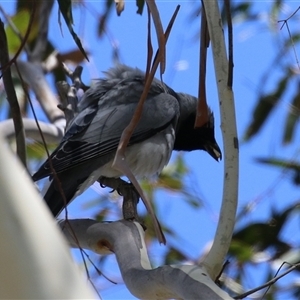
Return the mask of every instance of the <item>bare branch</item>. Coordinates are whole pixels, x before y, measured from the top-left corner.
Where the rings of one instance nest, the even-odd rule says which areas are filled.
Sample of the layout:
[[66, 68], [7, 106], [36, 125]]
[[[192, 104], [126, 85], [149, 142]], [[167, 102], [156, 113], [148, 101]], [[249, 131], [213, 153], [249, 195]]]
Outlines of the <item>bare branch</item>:
[[0, 61], [2, 68], [3, 81], [8, 100], [12, 115], [14, 124], [16, 141], [17, 147], [17, 154], [22, 163], [26, 168], [26, 153], [25, 134], [22, 119], [21, 112], [16, 94], [13, 83], [11, 74], [11, 70], [9, 64], [9, 58], [7, 44], [7, 40], [4, 28], [4, 25], [0, 18]]
[[[167, 44], [168, 39], [174, 23], [179, 11], [180, 7], [180, 5], [177, 5], [175, 10], [169, 23], [166, 29], [165, 34], [165, 40]], [[156, 61], [159, 54], [159, 49], [158, 49], [155, 55], [154, 60], [155, 61]], [[149, 27], [148, 32], [150, 32], [150, 28]], [[150, 33], [147, 34], [150, 35]], [[148, 72], [148, 69], [147, 70]]]
[[115, 253], [123, 279], [127, 287], [132, 294], [139, 298], [146, 299], [194, 299], [205, 300], [210, 299], [215, 300], [228, 299], [232, 299], [227, 293], [222, 290], [212, 281], [203, 267], [194, 265], [174, 265], [170, 266], [166, 265], [153, 269], [151, 266], [144, 239], [144, 231], [139, 223], [123, 220], [115, 222], [103, 223], [88, 219], [77, 220], [61, 221], [59, 224], [71, 246], [76, 248], [79, 246], [70, 233], [70, 226], [76, 234], [80, 247], [91, 250], [102, 255], [105, 254]]
[[32, 62], [41, 62], [45, 53], [48, 41], [48, 37], [49, 21], [50, 15], [54, 2], [53, 0], [49, 0], [45, 1], [41, 1], [40, 6], [39, 4], [38, 21], [39, 21], [38, 28], [38, 32], [35, 43], [34, 48], [30, 54], [29, 55], [29, 61]]
[[300, 5], [293, 13], [293, 14], [288, 17], [287, 19], [283, 20], [279, 20], [278, 23], [283, 23], [280, 29], [282, 29], [284, 26], [285, 25], [287, 29], [289, 35], [293, 50], [297, 65], [299, 70], [300, 70], [300, 66], [298, 57], [297, 52], [294, 41], [292, 37], [292, 35], [289, 27], [288, 22], [300, 9]]
[[74, 118], [78, 112], [77, 106], [78, 104], [78, 100], [77, 93], [79, 89], [83, 89], [85, 91], [89, 88], [82, 82], [81, 77], [82, 72], [83, 68], [80, 66], [76, 67], [74, 71], [70, 70], [65, 64], [63, 64], [64, 70], [67, 75], [72, 81], [73, 84], [71, 86], [66, 82], [57, 82], [57, 87], [60, 97], [61, 103], [57, 106], [64, 112], [66, 120], [66, 132], [69, 126]]
[[45, 77], [42, 67], [39, 65], [28, 62], [22, 61], [18, 61], [18, 67], [22, 76], [22, 80], [28, 84], [35, 94], [37, 99], [42, 107], [44, 111], [50, 122], [59, 127], [65, 128], [65, 121], [63, 112], [57, 108], [58, 102], [57, 98], [53, 93]]
[[[39, 121], [40, 128], [43, 133], [45, 140], [47, 144], [55, 143], [59, 143], [64, 134], [64, 130], [63, 129], [52, 124]], [[26, 135], [26, 137], [42, 142], [42, 138], [41, 137], [40, 132], [36, 123], [35, 120], [31, 119], [23, 118], [23, 124]], [[0, 132], [6, 139], [10, 139], [14, 137], [15, 131], [12, 118], [1, 122], [0, 123]]]
[[221, 113], [221, 125], [223, 137], [225, 162], [223, 196], [219, 220], [213, 244], [211, 249], [205, 259], [203, 263], [207, 268], [208, 272], [212, 278], [216, 278], [220, 272], [231, 242], [234, 227], [237, 204], [239, 164], [238, 163], [238, 144], [234, 101], [234, 96], [231, 87], [228, 86], [228, 61], [226, 53], [225, 42], [219, 9], [217, 0], [203, 0], [208, 24], [209, 34], [211, 39], [214, 63]]
[[159, 57], [158, 59], [160, 63], [160, 75], [164, 74], [165, 70], [166, 58], [166, 42], [164, 33], [161, 21], [159, 14], [159, 12], [155, 3], [155, 1], [151, 0], [146, 0], [147, 5], [151, 13], [154, 24], [156, 31], [158, 41], [159, 51]]
[[77, 114], [77, 109], [78, 99], [76, 93], [76, 89], [72, 86], [71, 86], [66, 82], [57, 82], [56, 84], [59, 95], [62, 103], [58, 105], [58, 108], [62, 110], [64, 113], [66, 121], [66, 131], [67, 131], [71, 122]]
[[300, 263], [297, 264], [293, 265], [280, 275], [275, 277], [269, 281], [262, 285], [253, 289], [248, 291], [248, 292], [242, 294], [235, 297], [233, 298], [236, 299], [242, 299], [248, 296], [249, 295], [254, 293], [264, 288], [269, 287], [275, 283], [280, 279], [288, 274], [293, 271], [300, 268]]
[[74, 86], [77, 90], [81, 89], [84, 91], [86, 91], [89, 87], [84, 84], [81, 78], [82, 73], [83, 69], [83, 67], [81, 66], [77, 66], [74, 71], [70, 70], [65, 63], [64, 65], [63, 63], [63, 67], [65, 72], [70, 79], [71, 79]]

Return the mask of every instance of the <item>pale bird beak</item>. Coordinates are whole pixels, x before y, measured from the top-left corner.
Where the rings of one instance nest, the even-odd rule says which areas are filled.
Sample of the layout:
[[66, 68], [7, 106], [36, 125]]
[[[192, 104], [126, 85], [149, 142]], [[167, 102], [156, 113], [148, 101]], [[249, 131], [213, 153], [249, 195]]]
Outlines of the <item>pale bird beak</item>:
[[207, 142], [205, 148], [206, 151], [217, 161], [222, 160], [222, 153], [217, 143], [215, 142]]

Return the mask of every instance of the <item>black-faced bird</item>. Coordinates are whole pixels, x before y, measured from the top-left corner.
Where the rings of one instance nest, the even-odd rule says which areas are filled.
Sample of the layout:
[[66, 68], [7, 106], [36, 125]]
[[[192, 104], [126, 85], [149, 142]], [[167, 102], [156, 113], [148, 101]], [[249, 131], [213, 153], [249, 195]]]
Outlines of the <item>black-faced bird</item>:
[[[123, 131], [131, 120], [144, 88], [145, 72], [123, 65], [119, 65], [106, 72], [106, 77], [95, 82], [84, 94], [78, 104], [78, 113], [71, 122], [61, 142], [51, 155], [52, 165], [56, 172], [66, 199], [66, 204], [51, 171], [48, 159], [32, 177], [34, 181], [50, 176], [52, 181], [44, 196], [46, 202], [53, 215], [57, 216], [65, 206], [95, 182], [100, 176], [109, 177], [118, 177], [125, 175], [111, 166]], [[169, 160], [173, 150], [180, 151], [206, 150], [215, 160], [221, 159], [221, 151], [215, 140], [214, 133], [214, 116], [209, 108], [208, 122], [199, 128], [194, 128], [196, 114], [197, 98], [187, 94], [177, 93], [159, 80], [154, 79], [143, 107], [142, 117], [131, 137], [125, 153], [126, 161], [131, 171], [137, 178], [150, 177], [160, 173]]]

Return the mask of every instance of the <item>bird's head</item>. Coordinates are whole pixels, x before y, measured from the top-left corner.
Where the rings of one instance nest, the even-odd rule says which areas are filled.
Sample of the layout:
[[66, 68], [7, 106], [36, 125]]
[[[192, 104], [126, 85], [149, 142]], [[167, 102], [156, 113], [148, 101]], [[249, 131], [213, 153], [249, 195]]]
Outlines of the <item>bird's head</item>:
[[196, 114], [196, 108], [197, 98], [184, 94], [179, 94], [180, 98], [181, 114], [179, 118], [174, 146], [174, 150], [182, 151], [204, 150], [207, 152], [217, 161], [222, 159], [222, 153], [215, 139], [214, 132], [214, 116], [212, 111], [208, 107], [208, 121], [202, 126], [196, 129], [194, 126]]

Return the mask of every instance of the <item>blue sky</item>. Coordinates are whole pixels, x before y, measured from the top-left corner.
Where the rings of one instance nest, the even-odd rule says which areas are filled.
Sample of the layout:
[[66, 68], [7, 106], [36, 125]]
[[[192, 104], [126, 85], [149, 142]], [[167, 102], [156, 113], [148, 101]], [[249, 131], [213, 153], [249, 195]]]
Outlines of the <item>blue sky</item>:
[[[178, 247], [192, 259], [198, 259], [204, 248], [212, 239], [216, 228], [223, 187], [223, 162], [217, 163], [205, 153], [197, 151], [185, 154], [185, 161], [194, 174], [199, 195], [205, 205], [196, 211], [190, 207], [176, 195], [157, 194], [157, 202], [159, 206], [158, 219], [164, 219], [167, 224], [175, 229], [179, 237], [177, 240], [169, 238], [168, 243]], [[298, 199], [298, 191], [290, 180], [281, 179], [270, 192], [264, 193], [280, 177], [280, 172], [276, 169], [266, 167], [255, 163], [254, 158], [271, 155], [288, 158], [292, 157], [297, 158], [295, 146], [281, 146], [282, 129], [277, 124], [283, 124], [288, 107], [287, 102], [283, 101], [281, 105], [274, 111], [272, 117], [266, 124], [258, 137], [247, 143], [240, 143], [240, 160], [239, 209], [255, 199], [259, 200], [253, 211], [240, 222], [239, 226], [252, 221], [265, 220], [270, 211], [271, 204], [277, 209], [284, 208]], [[95, 11], [102, 12], [103, 2], [97, 1], [87, 1], [88, 10], [74, 10], [75, 29], [82, 41], [83, 45], [91, 54], [91, 62], [86, 64], [83, 78], [87, 84], [91, 78], [99, 78], [101, 73], [113, 65], [110, 46], [114, 43], [119, 46], [121, 62], [131, 66], [145, 69], [147, 48], [146, 43], [146, 32], [147, 20], [145, 12], [142, 16], [136, 14], [135, 1], [126, 1], [125, 10], [119, 18], [112, 12], [108, 25], [108, 35], [100, 40], [96, 39], [96, 22]], [[240, 139], [251, 119], [251, 115], [256, 102], [257, 90], [262, 73], [269, 65], [273, 59], [278, 42], [287, 34], [286, 30], [270, 32], [267, 11], [270, 2], [258, 1], [254, 3], [256, 10], [261, 12], [261, 22], [257, 23], [234, 23], [234, 87], [238, 132]], [[196, 96], [198, 87], [198, 58], [199, 46], [196, 40], [200, 19], [189, 19], [196, 1], [157, 1], [164, 28], [166, 27], [177, 5], [182, 4], [167, 45], [167, 66], [164, 81], [176, 91], [185, 92]], [[216, 124], [216, 138], [222, 150], [222, 140], [217, 93], [211, 56], [209, 48], [207, 79], [207, 92], [208, 102], [215, 114]], [[63, 35], [57, 23], [57, 4], [52, 14], [50, 38], [60, 51], [67, 51], [76, 48], [65, 26], [62, 27]], [[82, 210], [84, 200], [97, 197], [95, 190], [90, 189], [70, 205], [69, 212], [70, 217], [91, 217], [96, 208]], [[134, 299], [123, 284], [115, 286], [104, 281], [100, 281], [98, 288], [109, 287], [100, 292], [104, 299]], [[117, 278], [118, 271], [112, 257], [104, 268], [106, 275]], [[159, 254], [165, 249], [157, 244], [150, 249], [150, 259], [159, 264]], [[282, 18], [288, 17], [298, 6], [297, 2], [289, 1], [282, 14]], [[299, 244], [299, 238], [290, 232], [293, 225], [290, 225], [285, 234], [291, 243]], [[281, 72], [276, 71], [268, 85], [269, 89]], [[11, 2], [3, 2], [3, 7], [11, 6]], [[153, 45], [156, 50], [156, 38], [153, 33]], [[291, 52], [287, 59], [296, 60]], [[295, 140], [294, 145], [299, 142], [299, 133]], [[180, 70], [177, 65], [185, 67]], [[250, 283], [255, 285], [255, 281]]]

